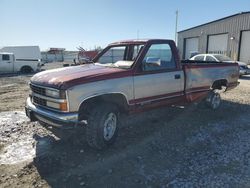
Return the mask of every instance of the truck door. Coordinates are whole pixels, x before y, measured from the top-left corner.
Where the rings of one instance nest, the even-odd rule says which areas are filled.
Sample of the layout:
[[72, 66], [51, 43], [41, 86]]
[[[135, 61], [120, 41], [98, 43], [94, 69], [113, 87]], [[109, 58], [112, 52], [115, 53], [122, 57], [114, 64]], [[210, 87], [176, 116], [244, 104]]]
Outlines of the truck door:
[[173, 56], [171, 48], [168, 43], [164, 43], [160, 44], [151, 44], [146, 53], [141, 63], [141, 67], [139, 71], [135, 73], [134, 80], [134, 99], [132, 102], [137, 105], [141, 106], [149, 104], [150, 105], [154, 103], [158, 103], [175, 101], [183, 97], [184, 85], [184, 74], [181, 68], [177, 68], [174, 56]]
[[9, 54], [0, 54], [0, 73], [8, 73], [13, 72], [13, 59], [11, 55]]

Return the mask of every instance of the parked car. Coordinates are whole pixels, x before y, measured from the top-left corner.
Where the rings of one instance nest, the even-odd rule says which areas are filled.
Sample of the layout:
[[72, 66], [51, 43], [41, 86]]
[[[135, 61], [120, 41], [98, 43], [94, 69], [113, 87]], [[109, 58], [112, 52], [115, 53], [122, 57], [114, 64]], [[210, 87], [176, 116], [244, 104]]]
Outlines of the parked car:
[[203, 63], [188, 60], [182, 63], [178, 55], [178, 51], [173, 40], [153, 39], [151, 40], [136, 40], [116, 42], [111, 44], [102, 51], [93, 59], [93, 63], [82, 65], [63, 68], [41, 72], [33, 76], [30, 83], [31, 94], [26, 101], [26, 115], [33, 121], [39, 121], [41, 125], [54, 127], [54, 130], [59, 130], [66, 131], [66, 129], [76, 130], [77, 127], [86, 125], [86, 140], [90, 146], [99, 149], [105, 148], [114, 142], [116, 138], [119, 125], [120, 113], [129, 114], [170, 105], [182, 105], [205, 99], [209, 107], [216, 110], [220, 105], [221, 98], [217, 91], [225, 87], [226, 91], [236, 87], [238, 84], [239, 72], [237, 63], [223, 63], [219, 64]]
[[29, 60], [23, 61], [17, 61], [14, 54], [12, 53], [4, 52], [0, 52], [0, 74], [11, 73], [21, 72], [24, 73], [36, 72], [41, 70], [41, 66], [43, 66], [43, 63], [39, 61], [27, 61]]
[[228, 57], [224, 55], [220, 54], [198, 54], [200, 55], [196, 55], [191, 58], [190, 59], [190, 60], [203, 61], [219, 62], [238, 63], [239, 67], [239, 72], [240, 76], [245, 75], [249, 75], [250, 73], [250, 69], [249, 69], [247, 64], [243, 62], [238, 61], [234, 61]]
[[43, 63], [41, 60], [41, 54], [39, 46], [8, 46], [0, 49], [0, 73], [11, 73], [20, 72], [27, 73], [39, 71], [43, 65]]

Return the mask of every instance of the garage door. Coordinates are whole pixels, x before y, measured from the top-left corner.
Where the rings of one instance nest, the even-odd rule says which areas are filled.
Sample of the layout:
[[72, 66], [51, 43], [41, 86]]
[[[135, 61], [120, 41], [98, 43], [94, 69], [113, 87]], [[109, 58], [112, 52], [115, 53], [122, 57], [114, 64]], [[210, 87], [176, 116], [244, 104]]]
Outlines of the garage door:
[[199, 38], [187, 38], [189, 39], [185, 39], [185, 59], [189, 59], [192, 54], [198, 53], [198, 50]]
[[242, 32], [241, 41], [240, 52], [240, 56], [239, 60], [246, 63], [250, 64], [250, 31], [244, 31]]
[[214, 53], [223, 54], [227, 55], [227, 48], [228, 38], [228, 34], [222, 34], [218, 35], [210, 35], [208, 39], [208, 53]]

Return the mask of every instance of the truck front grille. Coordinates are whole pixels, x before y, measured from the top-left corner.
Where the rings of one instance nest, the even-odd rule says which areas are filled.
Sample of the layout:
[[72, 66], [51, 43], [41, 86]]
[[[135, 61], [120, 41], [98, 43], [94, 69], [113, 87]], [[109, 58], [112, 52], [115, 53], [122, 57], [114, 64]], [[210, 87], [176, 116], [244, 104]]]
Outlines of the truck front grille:
[[36, 93], [40, 95], [44, 95], [45, 97], [46, 93], [45, 88], [44, 88], [30, 84], [32, 85], [30, 85], [32, 92]]
[[35, 96], [33, 96], [33, 102], [36, 104], [43, 106], [48, 106], [46, 104], [46, 100]]
[[30, 87], [32, 92], [30, 96], [31, 96], [32, 102], [35, 105], [37, 105], [41, 107], [48, 108], [52, 110], [60, 110], [60, 104], [62, 103], [66, 103], [65, 100], [66, 100], [66, 96], [65, 94], [65, 98], [55, 98], [48, 95], [46, 95], [48, 91], [52, 90], [56, 90], [56, 89], [44, 87], [42, 86], [31, 84], [30, 83]]

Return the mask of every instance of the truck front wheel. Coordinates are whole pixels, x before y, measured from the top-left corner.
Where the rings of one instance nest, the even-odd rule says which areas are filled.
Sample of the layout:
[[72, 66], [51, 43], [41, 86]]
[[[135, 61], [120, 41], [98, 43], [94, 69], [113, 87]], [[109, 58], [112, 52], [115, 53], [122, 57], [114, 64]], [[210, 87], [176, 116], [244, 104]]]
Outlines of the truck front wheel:
[[103, 149], [114, 143], [115, 140], [117, 136], [119, 121], [119, 112], [117, 106], [112, 104], [101, 104], [91, 109], [89, 115], [87, 122], [86, 135], [87, 141], [90, 146], [96, 149]]

